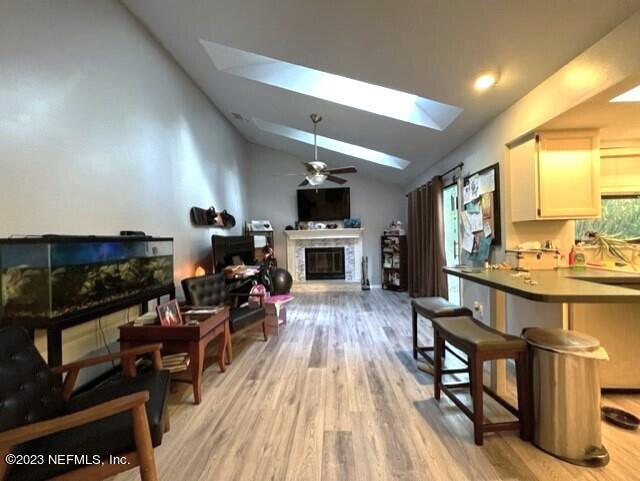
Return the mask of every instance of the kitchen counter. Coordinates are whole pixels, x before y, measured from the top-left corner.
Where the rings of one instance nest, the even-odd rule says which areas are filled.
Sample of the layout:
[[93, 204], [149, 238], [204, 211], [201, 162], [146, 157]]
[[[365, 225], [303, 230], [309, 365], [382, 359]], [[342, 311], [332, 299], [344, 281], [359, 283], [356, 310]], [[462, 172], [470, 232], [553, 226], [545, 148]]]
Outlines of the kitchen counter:
[[[631, 273], [591, 267], [581, 269], [561, 268], [553, 270], [531, 271], [531, 278], [538, 283], [533, 286], [524, 282], [524, 278], [517, 276], [515, 271], [508, 271], [445, 267], [446, 273], [489, 288], [489, 324], [500, 331], [519, 334], [523, 327], [554, 327], [579, 331], [596, 337], [608, 352], [610, 360], [599, 364], [602, 387], [616, 389], [640, 389], [640, 372], [637, 368], [637, 347], [640, 343], [640, 273]], [[497, 361], [492, 368], [491, 386], [499, 392], [504, 394], [506, 387], [506, 369], [503, 361]], [[514, 296], [507, 302], [507, 294]], [[482, 316], [481, 308], [478, 313]]]
[[444, 271], [448, 274], [533, 301], [552, 303], [640, 303], [640, 290], [631, 288], [631, 286], [640, 288], [640, 273], [629, 273], [593, 268], [576, 269], [564, 268], [541, 271], [530, 271], [531, 277], [538, 285], [525, 284], [523, 277], [516, 276], [514, 271], [508, 271], [481, 269], [474, 270], [467, 268], [445, 267]]

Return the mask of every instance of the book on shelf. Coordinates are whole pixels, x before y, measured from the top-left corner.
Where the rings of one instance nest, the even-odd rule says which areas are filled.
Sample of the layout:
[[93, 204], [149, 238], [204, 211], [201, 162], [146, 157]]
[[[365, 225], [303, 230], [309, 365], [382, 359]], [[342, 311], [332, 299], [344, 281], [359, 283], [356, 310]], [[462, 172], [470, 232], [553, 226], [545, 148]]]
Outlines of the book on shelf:
[[182, 312], [183, 315], [199, 315], [208, 314], [212, 315], [218, 312], [221, 308], [219, 307], [209, 307], [207, 308], [193, 308], [183, 311]]
[[177, 353], [163, 356], [162, 359], [163, 368], [169, 370], [170, 373], [176, 373], [185, 371], [188, 369], [190, 362], [190, 356], [186, 353]]
[[152, 325], [157, 323], [157, 315], [155, 311], [151, 311], [137, 317], [133, 322], [133, 326], [137, 326]]

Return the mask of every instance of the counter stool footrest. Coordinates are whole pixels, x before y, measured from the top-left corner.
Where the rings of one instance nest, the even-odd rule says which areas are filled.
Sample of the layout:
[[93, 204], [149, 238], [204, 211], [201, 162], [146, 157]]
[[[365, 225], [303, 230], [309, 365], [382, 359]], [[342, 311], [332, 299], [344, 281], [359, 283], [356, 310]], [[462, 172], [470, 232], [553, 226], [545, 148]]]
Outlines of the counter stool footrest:
[[470, 382], [461, 382], [457, 383], [449, 383], [443, 384], [443, 387], [445, 387], [449, 389], [454, 389], [465, 388], [470, 387]]
[[473, 412], [449, 389], [453, 386], [440, 384], [440, 388], [445, 395], [470, 419], [473, 421], [474, 417]]
[[488, 423], [482, 425], [483, 432], [494, 432], [511, 431], [520, 429], [520, 423], [516, 421], [512, 421], [510, 422]]
[[512, 405], [490, 388], [483, 385], [483, 390], [504, 408], [510, 412], [514, 416], [518, 417], [519, 413], [517, 408]]
[[443, 375], [462, 374], [469, 374], [469, 372], [468, 368], [458, 368], [454, 369], [443, 369], [442, 371]]

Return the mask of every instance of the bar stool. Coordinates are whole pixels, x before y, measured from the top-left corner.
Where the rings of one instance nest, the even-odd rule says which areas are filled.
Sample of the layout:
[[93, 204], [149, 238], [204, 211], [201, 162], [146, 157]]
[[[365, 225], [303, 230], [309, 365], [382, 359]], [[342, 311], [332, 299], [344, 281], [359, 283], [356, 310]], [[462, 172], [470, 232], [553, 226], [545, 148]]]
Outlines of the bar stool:
[[[474, 439], [476, 445], [483, 445], [484, 433], [511, 430], [519, 430], [521, 439], [528, 441], [531, 437], [531, 390], [528, 375], [528, 358], [526, 341], [522, 338], [502, 333], [468, 316], [461, 317], [433, 318], [432, 323], [435, 335], [434, 368], [434, 398], [439, 401], [441, 391], [445, 393], [458, 408], [474, 422]], [[514, 407], [505, 400], [483, 384], [483, 362], [497, 359], [515, 359], [516, 365], [518, 409]], [[466, 354], [470, 371], [469, 382], [444, 384], [442, 380], [443, 373], [442, 363], [445, 341]], [[515, 422], [484, 423], [482, 394], [483, 390], [519, 420]], [[452, 388], [470, 387], [473, 404], [473, 411], [466, 407], [453, 393]]]
[[[444, 319], [449, 317], [468, 316], [472, 316], [471, 310], [465, 307], [456, 305], [441, 297], [423, 297], [421, 298], [415, 298], [411, 300], [412, 312], [413, 358], [418, 360], [418, 354], [423, 357], [426, 362], [432, 366], [434, 365], [434, 359], [428, 354], [434, 350], [434, 346], [418, 346], [418, 314], [429, 320], [436, 318]], [[467, 360], [451, 349], [445, 349], [466, 365]], [[445, 370], [445, 374], [463, 373], [468, 371], [466, 369], [449, 369]]]

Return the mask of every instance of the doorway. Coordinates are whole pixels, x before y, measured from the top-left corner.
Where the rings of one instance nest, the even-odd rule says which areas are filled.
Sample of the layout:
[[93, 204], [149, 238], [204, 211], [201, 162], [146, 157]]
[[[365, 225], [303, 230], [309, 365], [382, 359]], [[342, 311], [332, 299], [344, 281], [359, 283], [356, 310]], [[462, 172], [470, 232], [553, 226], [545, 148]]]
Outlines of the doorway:
[[[444, 238], [446, 262], [446, 266], [454, 266], [459, 264], [460, 247], [459, 240], [459, 188], [457, 181], [443, 188], [443, 210]], [[448, 300], [456, 305], [460, 305], [461, 300], [460, 289], [460, 279], [454, 276], [448, 275]]]

